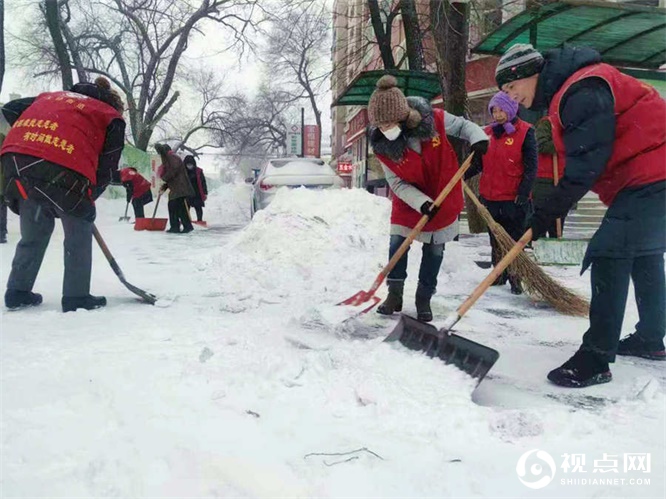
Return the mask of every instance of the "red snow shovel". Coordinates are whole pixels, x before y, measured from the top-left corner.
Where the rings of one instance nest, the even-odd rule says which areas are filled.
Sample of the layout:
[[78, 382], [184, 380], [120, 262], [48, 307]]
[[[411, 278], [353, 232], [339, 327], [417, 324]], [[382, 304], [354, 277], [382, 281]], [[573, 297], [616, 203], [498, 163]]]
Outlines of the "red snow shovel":
[[165, 230], [168, 219], [164, 218], [155, 218], [161, 196], [163, 192], [160, 189], [152, 217], [152, 218], [135, 218], [134, 230], [163, 231]]
[[452, 329], [465, 314], [522, 251], [532, 238], [532, 232], [530, 228], [500, 261], [491, 272], [476, 288], [457, 310], [447, 317], [443, 327], [438, 330], [435, 326], [421, 322], [409, 316], [402, 315], [398, 325], [384, 341], [389, 342], [398, 341], [403, 345], [412, 350], [422, 351], [430, 357], [438, 357], [448, 364], [452, 364], [478, 380], [479, 384], [500, 356], [496, 350], [451, 333]]
[[[387, 264], [380, 272], [372, 285], [368, 291], [361, 290], [349, 298], [336, 305], [345, 305], [358, 306], [371, 301], [373, 302], [366, 308], [361, 311], [360, 314], [366, 313], [376, 306], [382, 300], [374, 294], [403, 255], [406, 252], [413, 241], [420, 233], [429, 220], [428, 216], [424, 215], [405, 240], [400, 247]], [[433, 205], [439, 207], [444, 200], [462, 178], [465, 173], [471, 165], [472, 160], [474, 153], [472, 152], [460, 167], [456, 173], [434, 201]]]

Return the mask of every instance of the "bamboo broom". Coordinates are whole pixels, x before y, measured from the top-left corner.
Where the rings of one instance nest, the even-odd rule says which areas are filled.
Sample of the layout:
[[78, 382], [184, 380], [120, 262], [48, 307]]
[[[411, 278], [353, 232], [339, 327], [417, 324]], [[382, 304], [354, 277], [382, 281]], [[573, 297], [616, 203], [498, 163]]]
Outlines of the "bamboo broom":
[[[562, 314], [574, 316], [587, 316], [589, 311], [589, 304], [586, 300], [567, 288], [561, 285], [548, 275], [532, 260], [522, 251], [508, 268], [509, 273], [520, 278], [526, 293], [536, 300], [546, 302]], [[509, 235], [502, 226], [498, 224], [468, 186], [463, 182], [465, 192], [475, 205], [497, 241], [501, 257], [510, 251], [516, 243]]]

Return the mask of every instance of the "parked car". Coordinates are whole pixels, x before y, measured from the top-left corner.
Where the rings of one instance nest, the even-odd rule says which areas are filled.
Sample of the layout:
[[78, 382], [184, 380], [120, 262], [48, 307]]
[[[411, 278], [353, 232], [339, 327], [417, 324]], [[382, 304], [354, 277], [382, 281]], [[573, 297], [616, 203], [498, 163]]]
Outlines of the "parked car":
[[269, 205], [279, 188], [283, 187], [294, 188], [303, 187], [316, 189], [339, 188], [344, 186], [344, 180], [337, 175], [335, 171], [322, 160], [314, 158], [279, 158], [269, 160], [260, 171], [255, 180], [251, 177], [245, 180], [253, 185], [251, 200], [251, 217], [259, 210], [264, 209]]

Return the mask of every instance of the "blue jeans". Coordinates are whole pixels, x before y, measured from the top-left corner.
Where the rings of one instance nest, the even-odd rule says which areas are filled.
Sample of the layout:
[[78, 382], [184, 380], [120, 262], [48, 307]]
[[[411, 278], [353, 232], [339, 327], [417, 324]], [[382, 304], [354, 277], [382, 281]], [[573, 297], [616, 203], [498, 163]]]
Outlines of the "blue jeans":
[[[427, 289], [431, 294], [435, 294], [437, 283], [437, 277], [442, 263], [445, 244], [423, 244], [421, 262], [419, 274], [419, 283]], [[408, 249], [401, 258], [391, 272], [387, 276], [387, 281], [404, 281], [407, 277]], [[399, 235], [391, 235], [389, 249], [389, 260], [395, 254], [406, 238]]]

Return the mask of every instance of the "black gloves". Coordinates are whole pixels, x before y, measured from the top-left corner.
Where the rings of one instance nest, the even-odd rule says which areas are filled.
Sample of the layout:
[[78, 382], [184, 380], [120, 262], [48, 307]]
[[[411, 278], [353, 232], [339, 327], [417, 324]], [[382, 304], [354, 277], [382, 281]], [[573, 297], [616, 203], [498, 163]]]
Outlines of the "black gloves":
[[471, 145], [471, 151], [475, 153], [475, 158], [483, 156], [488, 150], [489, 145], [489, 141], [487, 140], [482, 140]]
[[554, 219], [542, 210], [537, 210], [531, 218], [530, 224], [532, 231], [532, 240], [535, 241], [544, 236], [545, 236], [550, 226], [552, 226]]
[[432, 220], [439, 210], [440, 208], [439, 206], [435, 206], [432, 202], [427, 201], [421, 206], [420, 211], [422, 215], [427, 215], [429, 220]]
[[529, 197], [524, 195], [518, 194], [520, 195], [517, 195], [514, 201], [515, 204], [519, 206], [523, 206], [527, 204], [529, 200]]

